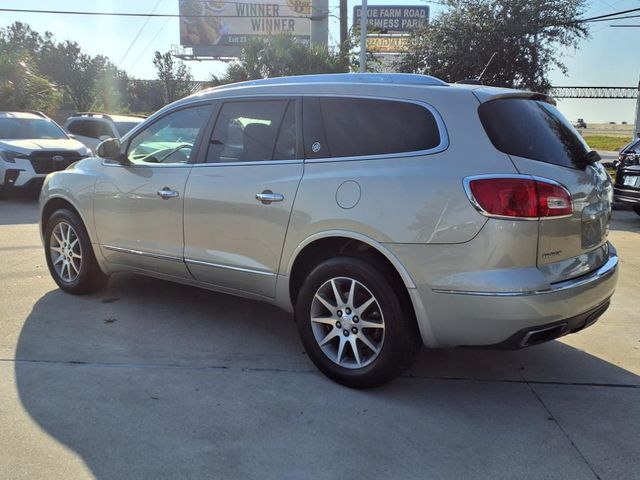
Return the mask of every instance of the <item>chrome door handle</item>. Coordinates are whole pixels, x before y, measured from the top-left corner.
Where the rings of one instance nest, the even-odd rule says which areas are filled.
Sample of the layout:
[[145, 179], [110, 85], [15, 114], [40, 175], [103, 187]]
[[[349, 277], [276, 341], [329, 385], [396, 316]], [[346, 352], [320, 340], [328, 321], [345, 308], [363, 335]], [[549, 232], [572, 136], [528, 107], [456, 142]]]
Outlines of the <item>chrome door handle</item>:
[[260, 201], [264, 204], [269, 204], [273, 202], [282, 202], [284, 199], [284, 195], [278, 193], [274, 193], [270, 190], [266, 190], [261, 193], [256, 194], [256, 199]]
[[158, 191], [157, 194], [159, 196], [164, 200], [170, 199], [172, 198], [176, 198], [179, 196], [179, 192], [178, 192], [167, 187], [166, 187], [161, 190]]

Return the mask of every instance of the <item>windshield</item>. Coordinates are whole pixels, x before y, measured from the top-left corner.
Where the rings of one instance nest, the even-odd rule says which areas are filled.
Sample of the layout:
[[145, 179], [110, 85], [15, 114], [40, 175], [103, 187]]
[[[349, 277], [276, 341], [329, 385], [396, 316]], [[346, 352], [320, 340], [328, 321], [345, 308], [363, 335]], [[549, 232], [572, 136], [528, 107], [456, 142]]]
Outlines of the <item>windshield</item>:
[[480, 106], [479, 112], [482, 123], [489, 137], [496, 148], [504, 153], [571, 168], [584, 168], [584, 159], [589, 148], [580, 135], [565, 117], [552, 105], [545, 102], [519, 98], [509, 98], [489, 101]]
[[131, 130], [141, 122], [115, 122], [115, 125], [118, 132], [120, 136], [123, 136]]
[[62, 129], [52, 122], [48, 120], [40, 118], [5, 118], [0, 118], [0, 139], [11, 140], [34, 139], [66, 139], [68, 138]]

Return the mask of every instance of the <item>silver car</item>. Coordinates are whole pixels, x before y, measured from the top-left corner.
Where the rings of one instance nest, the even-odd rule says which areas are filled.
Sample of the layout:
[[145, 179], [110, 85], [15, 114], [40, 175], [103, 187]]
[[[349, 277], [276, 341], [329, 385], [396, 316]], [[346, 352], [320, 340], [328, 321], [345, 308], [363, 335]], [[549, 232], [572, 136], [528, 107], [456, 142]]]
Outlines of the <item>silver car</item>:
[[608, 175], [571, 124], [556, 110], [553, 99], [535, 93], [470, 85], [451, 85], [431, 77], [396, 74], [338, 74], [263, 80], [219, 87], [183, 99], [162, 109], [122, 138], [103, 141], [98, 150], [100, 157], [83, 160], [65, 171], [47, 176], [41, 198], [41, 228], [49, 270], [61, 289], [78, 295], [101, 288], [110, 274], [127, 271], [265, 301], [294, 313], [304, 348], [320, 370], [338, 382], [357, 388], [376, 386], [400, 374], [410, 364], [422, 343], [429, 348], [463, 346], [518, 348], [544, 342], [589, 326], [606, 310], [616, 285], [618, 261], [615, 248], [607, 241], [613, 189]]

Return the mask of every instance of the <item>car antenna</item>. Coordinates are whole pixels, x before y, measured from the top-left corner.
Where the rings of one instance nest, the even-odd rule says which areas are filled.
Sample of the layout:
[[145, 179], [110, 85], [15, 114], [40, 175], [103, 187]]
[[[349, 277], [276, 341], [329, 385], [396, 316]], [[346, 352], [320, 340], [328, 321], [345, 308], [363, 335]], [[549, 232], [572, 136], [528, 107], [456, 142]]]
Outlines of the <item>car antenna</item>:
[[459, 84], [482, 85], [482, 78], [484, 75], [489, 66], [492, 62], [497, 53], [498, 52], [494, 52], [482, 71], [478, 77], [474, 78], [466, 79], [455, 82]]
[[487, 63], [484, 68], [480, 74], [477, 78], [477, 82], [481, 82], [483, 76], [497, 54], [497, 52], [494, 52]]

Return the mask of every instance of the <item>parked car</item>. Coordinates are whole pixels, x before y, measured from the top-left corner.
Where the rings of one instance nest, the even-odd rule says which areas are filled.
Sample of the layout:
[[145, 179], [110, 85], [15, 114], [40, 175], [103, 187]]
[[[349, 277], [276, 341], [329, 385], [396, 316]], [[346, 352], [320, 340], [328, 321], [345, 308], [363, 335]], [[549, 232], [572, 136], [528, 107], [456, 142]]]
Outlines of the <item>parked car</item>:
[[615, 163], [616, 171], [614, 189], [614, 203], [631, 206], [636, 213], [640, 216], [640, 138], [634, 140], [620, 150], [618, 159]]
[[578, 118], [576, 123], [575, 126], [577, 128], [581, 128], [586, 129], [587, 127], [587, 125], [583, 118]]
[[0, 195], [11, 189], [26, 188], [39, 188], [47, 174], [54, 171], [63, 170], [74, 162], [91, 155], [91, 151], [81, 143], [69, 137], [60, 126], [41, 112], [0, 111]]
[[129, 271], [269, 302], [293, 313], [308, 357], [330, 378], [353, 387], [371, 387], [389, 380], [409, 366], [422, 342], [429, 347], [479, 346], [489, 348], [519, 348], [547, 341], [589, 326], [607, 309], [617, 281], [617, 252], [607, 240], [612, 202], [611, 179], [570, 123], [557, 111], [551, 98], [535, 93], [473, 85], [450, 85], [433, 77], [397, 74], [338, 74], [261, 80], [210, 89], [167, 106], [123, 138], [104, 141], [97, 150], [100, 157], [82, 161], [69, 170], [48, 176], [41, 198], [41, 229], [49, 271], [61, 289], [77, 295], [101, 288], [111, 273]]
[[617, 161], [620, 162], [615, 165], [616, 169], [621, 163], [624, 166], [636, 165], [640, 164], [640, 137], [639, 137], [632, 140], [627, 144], [619, 150]]
[[91, 149], [95, 149], [101, 141], [111, 138], [120, 138], [144, 120], [145, 117], [126, 115], [109, 115], [100, 113], [82, 112], [70, 116], [65, 123], [65, 128], [79, 140]]

